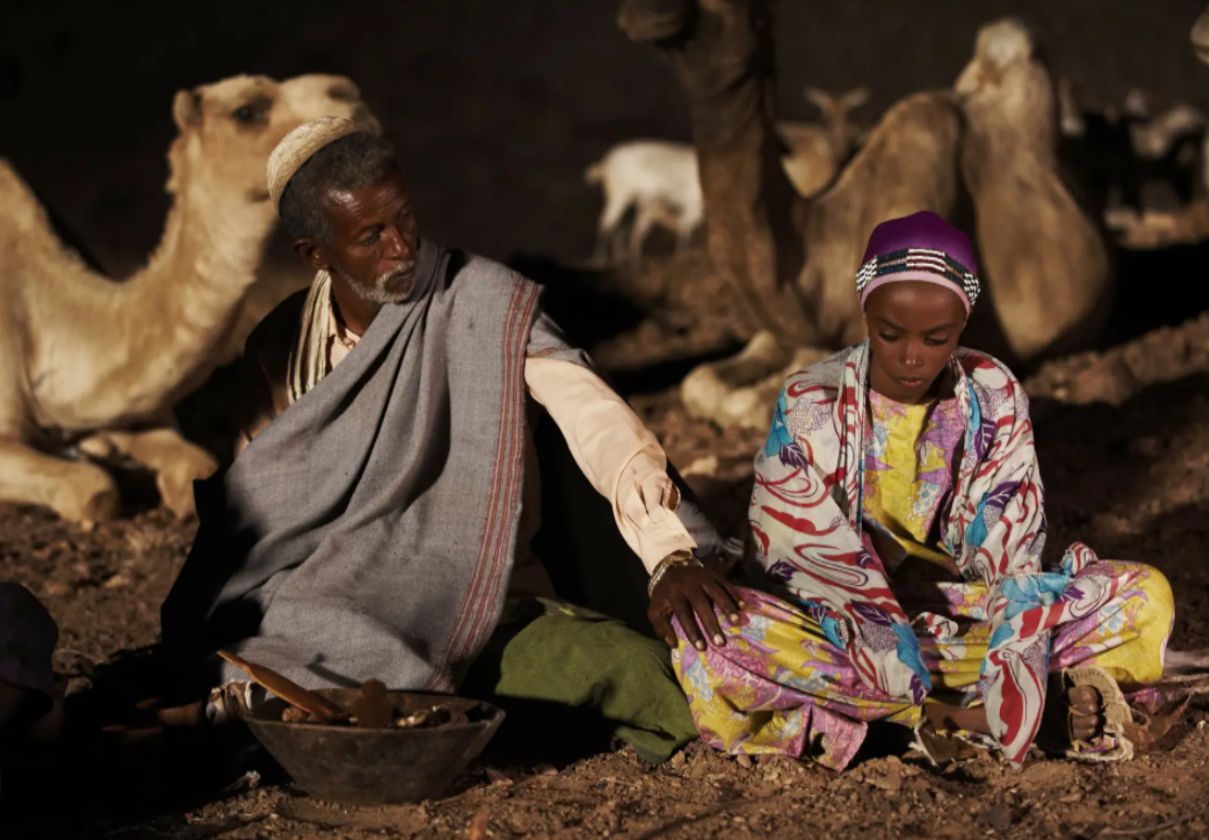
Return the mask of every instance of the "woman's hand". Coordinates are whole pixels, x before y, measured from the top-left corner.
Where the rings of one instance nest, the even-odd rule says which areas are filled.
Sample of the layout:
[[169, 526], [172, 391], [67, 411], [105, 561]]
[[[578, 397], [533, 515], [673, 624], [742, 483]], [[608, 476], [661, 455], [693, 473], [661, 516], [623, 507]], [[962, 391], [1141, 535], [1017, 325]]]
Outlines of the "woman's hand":
[[706, 649], [706, 635], [718, 646], [725, 646], [725, 639], [717, 618], [717, 611], [725, 614], [733, 624], [739, 621], [739, 611], [747, 607], [738, 592], [721, 574], [698, 565], [683, 563], [667, 569], [651, 594], [648, 617], [657, 632], [671, 648], [677, 648], [678, 640], [671, 623], [672, 615], [677, 618], [689, 642], [702, 651]]

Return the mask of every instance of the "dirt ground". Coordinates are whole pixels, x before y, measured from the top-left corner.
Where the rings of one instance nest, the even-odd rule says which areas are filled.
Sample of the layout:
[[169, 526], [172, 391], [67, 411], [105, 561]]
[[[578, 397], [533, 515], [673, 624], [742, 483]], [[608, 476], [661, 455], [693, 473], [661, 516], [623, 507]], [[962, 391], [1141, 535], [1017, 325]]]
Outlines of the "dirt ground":
[[[244, 70], [283, 75], [316, 70], [350, 73], [414, 166], [416, 200], [430, 235], [496, 256], [536, 252], [570, 262], [590, 251], [597, 198], [580, 182], [580, 170], [613, 142], [644, 134], [686, 139], [684, 107], [657, 56], [627, 44], [612, 25], [612, 2], [472, 3], [435, 0], [358, 4], [355, 14], [330, 3], [212, 2], [188, 20], [173, 4], [120, 0], [75, 5], [8, 0], [0, 11], [0, 147], [100, 260], [118, 276], [134, 268], [159, 233], [171, 95], [176, 89]], [[319, 803], [269, 774], [257, 786], [197, 798], [199, 768], [116, 761], [103, 750], [49, 758], [5, 753], [0, 837], [132, 840], [360, 840], [372, 837], [724, 837], [825, 835], [836, 838], [1017, 836], [1076, 838], [1209, 836], [1209, 700], [1202, 697], [1154, 751], [1127, 765], [1093, 767], [1034, 756], [1017, 772], [983, 756], [941, 773], [887, 739], [875, 738], [852, 770], [840, 775], [780, 758], [745, 766], [695, 744], [667, 765], [652, 769], [627, 750], [556, 765], [485, 754], [440, 801], [387, 809], [348, 809]], [[1171, 578], [1178, 602], [1173, 648], [1209, 647], [1209, 319], [1201, 292], [1141, 311], [1135, 305], [1167, 265], [1196, 265], [1201, 252], [1122, 256], [1126, 287], [1115, 330], [1120, 347], [1049, 365], [1030, 381], [1053, 547], [1083, 539], [1102, 555], [1150, 562]], [[1120, 98], [1133, 83], [1196, 103], [1209, 88], [1209, 69], [1195, 63], [1186, 36], [1200, 1], [931, 2], [925, 16], [916, 4], [859, 0], [826, 6], [781, 0], [778, 29], [782, 107], [788, 116], [809, 116], [796, 91], [804, 84], [875, 87], [871, 115], [910, 90], [949, 84], [968, 54], [976, 25], [1010, 9], [1032, 15], [1048, 38], [1056, 66], [1102, 98]], [[94, 674], [138, 656], [158, 638], [158, 609], [186, 555], [196, 525], [176, 522], [156, 505], [145, 476], [129, 474], [127, 518], [87, 533], [39, 510], [0, 504], [0, 579], [24, 582], [45, 602], [62, 628], [56, 666], [83, 698]], [[672, 261], [654, 259], [640, 280], [614, 279], [618, 286], [647, 292], [676, 277], [652, 319], [629, 311], [604, 324], [568, 275], [539, 260], [525, 265], [560, 285], [563, 310], [682, 467], [711, 454], [720, 462], [716, 480], [694, 480], [711, 513], [730, 534], [742, 527], [758, 433], [727, 433], [687, 416], [672, 388], [691, 359], [723, 352], [736, 341], [726, 296], [695, 251]], [[1077, 403], [1091, 393], [1113, 402]]]
[[[1184, 837], [1209, 833], [1209, 698], [1199, 698], [1157, 748], [1130, 764], [1094, 767], [1036, 755], [1018, 772], [985, 755], [941, 773], [891, 739], [874, 737], [854, 768], [841, 775], [788, 760], [758, 760], [748, 767], [696, 744], [662, 768], [649, 767], [628, 749], [557, 766], [531, 761], [487, 754], [464, 775], [446, 798], [420, 805], [375, 809], [342, 808], [314, 801], [284, 780], [267, 775], [257, 787], [197, 798], [193, 768], [117, 763], [104, 751], [66, 757], [76, 807], [46, 811], [35, 794], [49, 770], [46, 761], [5, 773], [0, 835], [24, 838], [103, 837], [123, 840], [296, 838], [594, 836], [640, 837], [803, 836], [823, 831], [836, 838], [1020, 836], [1088, 838], [1121, 836]], [[1169, 576], [1178, 600], [1173, 648], [1209, 647], [1209, 402], [1209, 319], [1207, 315], [1103, 353], [1058, 362], [1032, 381], [1040, 456], [1049, 497], [1051, 546], [1082, 538], [1106, 557], [1145, 560]], [[39, 510], [0, 505], [0, 578], [23, 582], [42, 598], [62, 625], [59, 672], [86, 674], [157, 640], [158, 606], [184, 560], [194, 525], [172, 521], [133, 475], [130, 518], [86, 533]], [[742, 526], [751, 473], [750, 458], [763, 435], [725, 433], [687, 416], [672, 389], [633, 393], [633, 402], [681, 466], [710, 453], [720, 460], [717, 479], [695, 482], [710, 510], [731, 534]], [[680, 316], [721, 334], [727, 297], [710, 276], [687, 271], [701, 255], [679, 257], [675, 275], [692, 277], [705, 307], [683, 307]], [[650, 324], [600, 345], [603, 358], [624, 359], [638, 346], [668, 352], [684, 345], [672, 319], [672, 327]], [[1103, 379], [1128, 366], [1135, 395], [1116, 407], [1102, 403], [1078, 406], [1051, 397]], [[78, 677], [71, 690], [81, 693], [90, 681]], [[654, 263], [651, 275], [668, 269], [668, 263]]]

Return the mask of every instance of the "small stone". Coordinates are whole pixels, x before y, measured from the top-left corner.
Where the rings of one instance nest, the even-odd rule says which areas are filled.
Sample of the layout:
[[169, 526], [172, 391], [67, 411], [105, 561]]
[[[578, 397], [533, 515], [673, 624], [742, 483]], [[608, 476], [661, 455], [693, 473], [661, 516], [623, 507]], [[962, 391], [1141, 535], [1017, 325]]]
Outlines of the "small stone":
[[492, 768], [486, 768], [486, 774], [491, 784], [496, 785], [509, 786], [514, 783], [508, 776], [501, 772]]
[[873, 776], [868, 779], [868, 783], [875, 787], [892, 794], [896, 794], [902, 789], [902, 777], [897, 768], [892, 768], [889, 772], [883, 776]]
[[687, 760], [684, 751], [679, 751], [670, 759], [670, 767], [674, 770], [681, 770], [685, 765]]
[[752, 760], [746, 753], [740, 753], [735, 755], [735, 760], [737, 764], [745, 769], [750, 769], [754, 766]]
[[1020, 819], [1020, 813], [1007, 804], [998, 804], [983, 810], [978, 817], [978, 822], [990, 828], [1001, 830], [1009, 828]]

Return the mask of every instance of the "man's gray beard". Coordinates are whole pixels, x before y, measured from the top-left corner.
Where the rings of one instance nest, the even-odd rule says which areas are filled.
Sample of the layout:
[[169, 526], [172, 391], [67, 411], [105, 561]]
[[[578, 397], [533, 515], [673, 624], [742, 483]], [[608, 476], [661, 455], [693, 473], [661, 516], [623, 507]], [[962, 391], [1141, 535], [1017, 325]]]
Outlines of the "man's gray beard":
[[[372, 287], [366, 287], [358, 283], [349, 283], [355, 294], [364, 300], [380, 305], [400, 303], [406, 300], [414, 286], [414, 273], [416, 269], [415, 261], [378, 276], [375, 280]], [[392, 285], [405, 277], [409, 278], [410, 282], [400, 289], [391, 289]]]

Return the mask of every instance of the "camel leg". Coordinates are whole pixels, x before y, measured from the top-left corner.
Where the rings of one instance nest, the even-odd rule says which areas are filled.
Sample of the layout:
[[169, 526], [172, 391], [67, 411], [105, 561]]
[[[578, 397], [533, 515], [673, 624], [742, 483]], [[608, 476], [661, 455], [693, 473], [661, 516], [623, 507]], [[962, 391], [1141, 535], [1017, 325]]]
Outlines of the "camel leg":
[[772, 333], [764, 331], [757, 334], [738, 355], [718, 362], [703, 364], [692, 371], [682, 383], [680, 393], [687, 410], [692, 416], [711, 421], [724, 428], [767, 429], [770, 425], [776, 400], [787, 376], [831, 355], [835, 351], [819, 348], [802, 348], [789, 355], [778, 343]]
[[97, 465], [84, 461], [72, 461], [42, 453], [16, 440], [0, 440], [0, 501], [49, 507], [62, 518], [89, 526], [116, 518], [120, 511], [119, 493], [114, 479]]
[[157, 487], [164, 505], [180, 519], [196, 513], [192, 482], [210, 477], [217, 470], [218, 462], [206, 450], [184, 439], [176, 429], [171, 427], [160, 427], [144, 431], [108, 431], [99, 433], [79, 443], [81, 450], [98, 457], [108, 457], [115, 453], [127, 456], [156, 474]]

